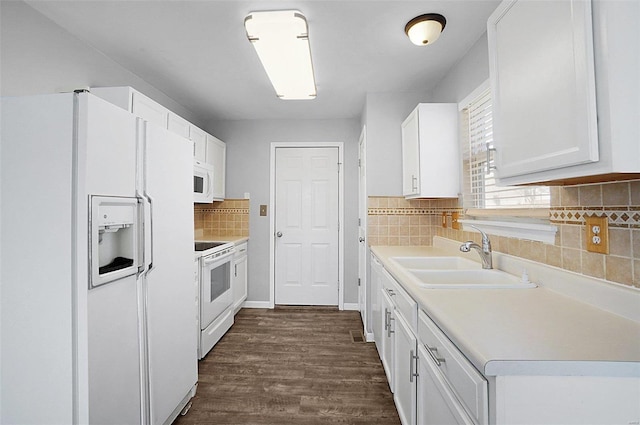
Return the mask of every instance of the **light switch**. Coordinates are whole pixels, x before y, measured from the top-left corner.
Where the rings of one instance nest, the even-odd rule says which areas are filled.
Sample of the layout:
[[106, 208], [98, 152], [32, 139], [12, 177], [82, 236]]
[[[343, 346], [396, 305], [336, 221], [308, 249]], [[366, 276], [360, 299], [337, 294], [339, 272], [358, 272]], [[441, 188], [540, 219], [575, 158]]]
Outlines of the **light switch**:
[[261, 216], [267, 216], [267, 205], [260, 205], [259, 214]]

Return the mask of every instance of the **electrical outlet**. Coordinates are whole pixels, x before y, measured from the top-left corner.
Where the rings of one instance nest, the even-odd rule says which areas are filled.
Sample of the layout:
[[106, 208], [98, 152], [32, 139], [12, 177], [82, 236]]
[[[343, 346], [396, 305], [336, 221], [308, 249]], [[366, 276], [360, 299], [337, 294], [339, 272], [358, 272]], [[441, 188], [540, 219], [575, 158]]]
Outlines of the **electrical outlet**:
[[586, 227], [586, 241], [587, 251], [605, 254], [609, 254], [608, 222], [607, 217], [585, 217]]

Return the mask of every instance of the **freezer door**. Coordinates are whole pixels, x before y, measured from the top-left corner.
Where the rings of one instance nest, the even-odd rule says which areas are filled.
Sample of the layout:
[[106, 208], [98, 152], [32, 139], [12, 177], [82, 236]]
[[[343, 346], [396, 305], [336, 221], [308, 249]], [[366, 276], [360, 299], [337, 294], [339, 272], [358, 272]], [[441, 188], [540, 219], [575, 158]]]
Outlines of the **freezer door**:
[[194, 326], [196, 292], [193, 283], [193, 242], [192, 147], [189, 141], [152, 124], [144, 123], [144, 170], [143, 195], [151, 202], [152, 240], [153, 245], [152, 266], [145, 278], [147, 312], [146, 317], [149, 380], [150, 416], [152, 424], [162, 424], [174, 414], [185, 397], [197, 382], [197, 342]]
[[[90, 94], [80, 94], [78, 98], [78, 204], [87, 206], [83, 209], [79, 208], [78, 233], [84, 240], [78, 242], [78, 250], [90, 258], [83, 260], [88, 266], [79, 272], [82, 277], [88, 268], [90, 284], [85, 284], [88, 349], [87, 357], [88, 376], [89, 424], [140, 423], [142, 419], [141, 343], [139, 321], [139, 282], [137, 278], [139, 221], [136, 194], [136, 118], [123, 110]], [[127, 262], [113, 261], [120, 256]], [[93, 225], [83, 232], [88, 223]], [[93, 253], [90, 246], [95, 243]]]

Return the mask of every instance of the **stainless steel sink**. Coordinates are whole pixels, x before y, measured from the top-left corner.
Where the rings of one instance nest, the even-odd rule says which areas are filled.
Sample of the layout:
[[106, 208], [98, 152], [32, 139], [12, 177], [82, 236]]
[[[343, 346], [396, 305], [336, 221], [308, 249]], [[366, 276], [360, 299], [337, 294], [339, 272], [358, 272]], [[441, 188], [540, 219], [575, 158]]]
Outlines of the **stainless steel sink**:
[[440, 257], [392, 257], [390, 259], [405, 269], [420, 270], [472, 270], [481, 269], [481, 264], [471, 260], [454, 256], [444, 256]]
[[420, 287], [430, 289], [485, 289], [498, 288], [502, 289], [515, 288], [533, 288], [538, 287], [534, 283], [522, 280], [522, 279], [501, 271], [493, 269], [493, 270], [480, 269], [476, 270], [410, 270], [409, 271], [418, 281]]

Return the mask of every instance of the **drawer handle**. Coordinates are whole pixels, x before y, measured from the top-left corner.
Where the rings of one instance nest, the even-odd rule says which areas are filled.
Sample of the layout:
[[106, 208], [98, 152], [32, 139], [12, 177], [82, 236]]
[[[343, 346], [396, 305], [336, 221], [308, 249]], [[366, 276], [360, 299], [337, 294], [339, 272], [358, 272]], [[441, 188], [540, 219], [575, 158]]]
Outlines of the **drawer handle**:
[[391, 316], [391, 312], [389, 312], [389, 323], [388, 327], [387, 332], [388, 337], [390, 338], [392, 333], [396, 333], [394, 332], [396, 331], [392, 330], [392, 325], [391, 321], [396, 320], [392, 317]]
[[385, 325], [384, 330], [387, 331], [389, 326], [389, 312], [387, 308], [385, 308]]
[[428, 353], [431, 358], [436, 364], [437, 366], [441, 366], [441, 363], [445, 363], [445, 359], [443, 358], [436, 357], [437, 349], [438, 348], [433, 348], [429, 347], [426, 343], [424, 345]]
[[391, 289], [386, 289], [387, 293], [391, 296], [393, 296], [398, 295]]
[[417, 364], [418, 358], [418, 356], [414, 354], [414, 350], [410, 350], [410, 382], [413, 382], [413, 378], [419, 376], [418, 373], [414, 372], [414, 360], [415, 360]]

